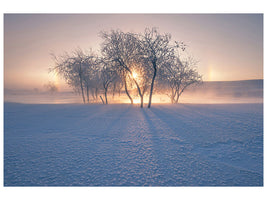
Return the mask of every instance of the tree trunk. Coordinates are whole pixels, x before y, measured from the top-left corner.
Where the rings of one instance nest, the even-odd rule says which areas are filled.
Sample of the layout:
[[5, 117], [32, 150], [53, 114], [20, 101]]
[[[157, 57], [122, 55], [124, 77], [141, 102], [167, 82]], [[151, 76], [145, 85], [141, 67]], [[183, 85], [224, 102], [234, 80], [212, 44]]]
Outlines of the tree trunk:
[[104, 100], [103, 99], [101, 95], [100, 98], [103, 104], [105, 104]]
[[79, 72], [80, 84], [82, 95], [84, 105], [85, 103], [85, 98], [84, 94], [82, 80], [83, 82], [82, 75], [82, 70], [81, 61], [79, 65], [80, 67]]
[[104, 91], [105, 96], [105, 100], [106, 104], [108, 104], [107, 93], [107, 89], [105, 87], [105, 93]]
[[177, 104], [179, 100], [180, 94], [177, 93], [177, 97], [175, 101], [176, 105]]
[[98, 88], [95, 88], [95, 97], [97, 101], [98, 92]]
[[148, 108], [152, 107], [151, 106], [152, 99], [153, 89], [155, 79], [157, 72], [156, 64], [154, 61], [153, 64], [154, 72], [151, 85], [149, 99]]
[[[142, 96], [141, 90], [136, 80], [133, 78], [133, 80], [135, 83], [138, 90], [138, 92], [141, 99]], [[132, 76], [132, 72], [125, 64], [124, 66], [121, 62], [121, 66], [123, 66]], [[141, 101], [141, 108], [143, 108], [143, 105]]]
[[112, 98], [114, 99], [116, 88], [116, 84], [113, 85]]
[[171, 103], [174, 104], [174, 100], [175, 96], [174, 97], [175, 92], [174, 94], [174, 90], [175, 89], [171, 88], [172, 90], [171, 99]]
[[141, 102], [140, 107], [143, 108], [143, 99], [142, 101], [143, 97], [143, 96], [140, 88], [136, 80], [134, 79], [133, 79], [137, 87], [140, 98], [141, 98]]
[[81, 74], [80, 76], [80, 84], [82, 95], [84, 105], [85, 103], [85, 99], [83, 87]]
[[89, 103], [89, 86], [85, 87], [87, 88], [87, 103]]
[[128, 91], [126, 80], [126, 77], [124, 80], [125, 91], [127, 95], [131, 102], [131, 104], [133, 104], [133, 100], [130, 95]]

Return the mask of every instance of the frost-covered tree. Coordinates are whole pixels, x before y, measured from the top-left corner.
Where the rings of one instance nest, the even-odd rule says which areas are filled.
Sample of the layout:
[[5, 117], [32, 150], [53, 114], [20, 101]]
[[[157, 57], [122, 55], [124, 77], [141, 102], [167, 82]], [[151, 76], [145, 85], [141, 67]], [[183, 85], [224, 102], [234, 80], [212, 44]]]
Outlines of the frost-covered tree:
[[108, 32], [101, 32], [100, 35], [103, 40], [101, 47], [101, 56], [95, 54], [91, 51], [88, 53], [78, 48], [70, 53], [65, 53], [60, 56], [52, 55], [56, 65], [50, 70], [57, 73], [65, 79], [66, 83], [72, 87], [77, 92], [81, 93], [82, 99], [84, 103], [90, 101], [90, 97], [97, 102], [99, 92], [104, 92], [105, 100], [100, 96], [103, 103], [107, 104], [108, 100], [107, 96], [108, 92], [112, 92], [114, 98], [115, 93], [120, 93], [123, 88], [132, 105], [133, 101], [132, 95], [137, 95], [140, 99], [140, 106], [143, 107], [145, 95], [149, 95], [148, 109], [152, 103], [152, 96], [154, 91], [158, 92], [164, 85], [168, 84], [172, 92], [171, 99], [173, 103], [178, 102], [181, 95], [186, 88], [193, 84], [201, 82], [201, 77], [193, 66], [192, 60], [181, 61], [179, 54], [179, 50], [185, 51], [185, 44], [176, 42], [171, 42], [171, 34], [160, 34], [156, 28], [149, 29], [147, 28], [143, 34], [137, 34], [129, 32], [123, 32], [119, 30], [112, 30]]
[[149, 82], [151, 75], [151, 71], [147, 70], [147, 67], [145, 63], [139, 61], [138, 64], [135, 65], [133, 69], [133, 76], [137, 82], [139, 86], [140, 90], [140, 93], [137, 91], [140, 98], [141, 105], [143, 105], [145, 96], [149, 90], [150, 86], [150, 80]]
[[95, 56], [92, 52], [88, 54], [83, 51], [82, 49], [78, 48], [76, 49], [70, 53], [65, 52], [64, 54], [59, 56], [54, 56], [56, 55], [52, 54], [52, 57], [55, 63], [54, 67], [51, 68], [50, 71], [54, 72], [63, 77], [67, 84], [72, 87], [75, 91], [79, 93], [81, 92], [83, 103], [85, 103], [85, 93], [87, 97], [87, 101], [89, 102], [89, 93], [90, 87], [94, 86], [93, 79], [94, 81], [94, 76], [97, 70], [97, 65]]
[[142, 41], [141, 43], [143, 56], [146, 61], [147, 65], [147, 69], [152, 70], [153, 74], [151, 81], [150, 88], [149, 97], [148, 108], [150, 108], [151, 107], [154, 85], [158, 70], [160, 70], [158, 69], [165, 66], [164, 64], [174, 57], [175, 48], [179, 48], [178, 47], [177, 45], [171, 45], [170, 41], [171, 39], [171, 35], [169, 34], [160, 34], [158, 30], [155, 28], [151, 28], [153, 29], [146, 28], [144, 34], [140, 36], [142, 37]]
[[169, 96], [171, 100], [171, 103], [178, 103], [179, 99], [182, 94], [190, 85], [203, 83], [202, 82], [202, 76], [197, 72], [196, 67], [197, 62], [191, 57], [187, 58], [185, 61], [181, 61], [180, 57], [176, 57], [173, 61], [173, 62], [166, 64], [165, 70], [164, 71], [166, 79], [171, 90], [171, 94], [167, 96]]
[[[117, 30], [112, 30], [109, 32], [101, 32], [100, 36], [104, 40], [101, 46], [101, 50], [104, 57], [110, 62], [114, 62], [116, 69], [122, 77], [123, 82], [125, 87], [125, 91], [132, 104], [132, 98], [129, 93], [126, 78], [130, 77], [135, 84], [139, 95], [141, 99], [143, 98], [141, 89], [136, 79], [133, 75], [133, 69], [136, 64], [142, 55], [140, 46], [141, 44], [139, 39], [137, 35], [132, 33], [125, 33], [121, 31]], [[143, 107], [143, 103], [142, 100], [140, 106]]]
[[64, 78], [68, 85], [69, 85], [74, 88], [75, 91], [81, 91], [82, 93], [82, 98], [84, 103], [85, 103], [84, 90], [83, 81], [83, 77], [85, 70], [84, 61], [84, 55], [81, 49], [78, 48], [75, 50], [70, 54], [66, 52], [62, 55], [58, 56], [58, 57], [53, 54], [52, 53], [53, 60], [54, 58], [55, 66], [50, 70], [54, 72], [55, 72]]
[[89, 103], [90, 89], [91, 91], [93, 99], [94, 97], [93, 93], [97, 93], [98, 92], [93, 90], [98, 90], [98, 86], [97, 82], [99, 70], [99, 65], [97, 56], [92, 52], [86, 56], [83, 64], [85, 68], [84, 67], [83, 77], [82, 75], [83, 80], [83, 84], [85, 88], [87, 99], [88, 104]]
[[[117, 72], [113, 66], [112, 63], [108, 62], [107, 62], [103, 59], [101, 59], [100, 77], [100, 80], [103, 88], [105, 99], [105, 104], [108, 104], [108, 97], [107, 99], [108, 90], [114, 82], [118, 82], [120, 81], [119, 76]], [[101, 96], [102, 102], [103, 100]]]
[[[120, 76], [120, 80], [121, 80], [120, 84], [117, 86], [115, 86], [119, 88], [117, 90], [120, 94], [120, 92], [123, 87], [126, 94], [129, 99], [131, 104], [133, 104], [133, 99], [131, 95], [131, 92], [130, 91], [134, 83], [133, 82], [128, 71], [125, 69], [121, 67], [116, 67], [116, 70], [119, 76]], [[115, 82], [114, 84], [116, 84]]]

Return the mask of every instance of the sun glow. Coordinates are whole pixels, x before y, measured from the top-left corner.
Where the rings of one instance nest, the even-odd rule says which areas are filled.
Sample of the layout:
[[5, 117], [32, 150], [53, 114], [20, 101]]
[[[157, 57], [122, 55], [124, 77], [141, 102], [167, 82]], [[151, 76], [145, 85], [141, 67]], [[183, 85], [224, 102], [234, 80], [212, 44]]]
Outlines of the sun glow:
[[135, 104], [139, 104], [140, 103], [140, 99], [133, 99], [133, 103]]
[[58, 85], [59, 87], [59, 78], [57, 74], [54, 74], [53, 81], [57, 87]]
[[136, 79], [138, 75], [136, 72], [133, 72], [132, 75], [133, 78]]

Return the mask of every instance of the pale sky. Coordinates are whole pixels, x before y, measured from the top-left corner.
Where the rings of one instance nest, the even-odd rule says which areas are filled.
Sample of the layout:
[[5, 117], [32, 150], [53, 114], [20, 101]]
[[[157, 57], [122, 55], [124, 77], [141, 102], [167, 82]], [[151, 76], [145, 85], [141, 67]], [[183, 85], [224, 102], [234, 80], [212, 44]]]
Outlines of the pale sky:
[[145, 14], [72, 14], [68, 15], [58, 14], [4, 14], [4, 87], [11, 89], [26, 89], [41, 88], [49, 81], [56, 81], [59, 85], [61, 90], [66, 89], [63, 81], [48, 73], [49, 67], [53, 66], [53, 62], [49, 53], [53, 52], [57, 55], [61, 54], [65, 51], [69, 52], [78, 47], [85, 49], [91, 48], [95, 50], [99, 49], [101, 43], [101, 39], [98, 35], [101, 30], [120, 29], [123, 31], [143, 32], [146, 27], [158, 27], [161, 33], [171, 33], [173, 40], [183, 41], [189, 46], [188, 51], [199, 61], [198, 70], [203, 76], [204, 81], [222, 81], [256, 79], [263, 79], [263, 15], [259, 14]]

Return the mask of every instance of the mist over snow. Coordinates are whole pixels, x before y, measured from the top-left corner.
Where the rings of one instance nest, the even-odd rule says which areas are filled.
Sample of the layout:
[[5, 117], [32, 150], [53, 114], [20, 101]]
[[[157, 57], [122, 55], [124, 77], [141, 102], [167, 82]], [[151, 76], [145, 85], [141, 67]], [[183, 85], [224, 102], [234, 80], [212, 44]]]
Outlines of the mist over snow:
[[[191, 86], [182, 94], [180, 102], [183, 103], [195, 103], [199, 104], [212, 103], [263, 103], [263, 79], [257, 80], [229, 81], [205, 82], [202, 84], [195, 86]], [[7, 102], [28, 103], [35, 104], [57, 104], [66, 103], [82, 103], [81, 96], [70, 89], [69, 91], [60, 91], [52, 93], [48, 91], [40, 90], [37, 88], [30, 90], [17, 90], [5, 88], [4, 93], [4, 101]], [[171, 91], [163, 90], [159, 92], [154, 94], [152, 101], [156, 103], [170, 103], [170, 99], [168, 95]], [[110, 103], [130, 103], [125, 93], [123, 92], [119, 95], [115, 94], [114, 98], [110, 92], [108, 95]], [[93, 103], [102, 103], [98, 97], [98, 101], [94, 101]], [[147, 101], [147, 97], [145, 97], [145, 104]], [[138, 99], [135, 95], [136, 99]]]
[[262, 78], [257, 80], [253, 80], [231, 81], [220, 81], [204, 82], [203, 84], [196, 86], [192, 86], [186, 90], [181, 98], [183, 102], [194, 103], [263, 103], [263, 82]]

